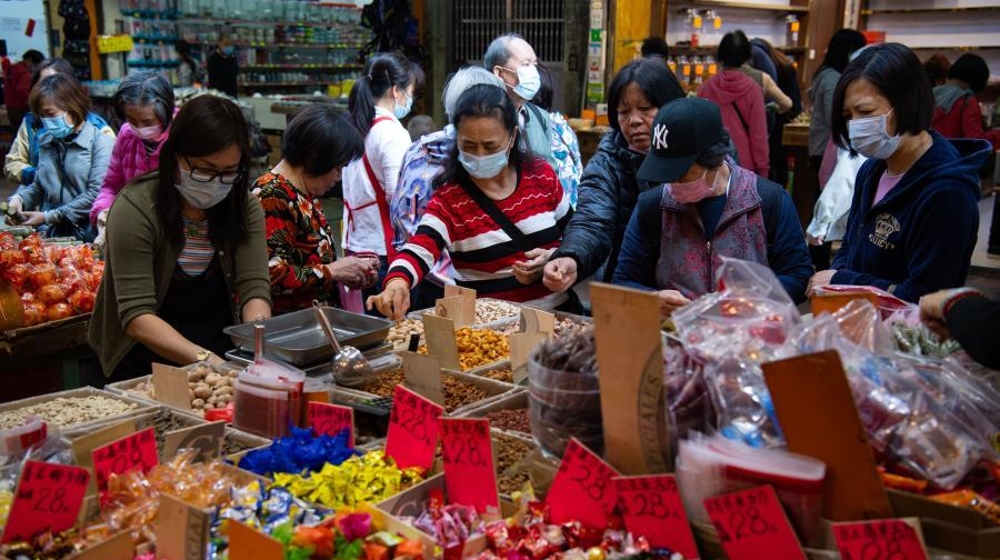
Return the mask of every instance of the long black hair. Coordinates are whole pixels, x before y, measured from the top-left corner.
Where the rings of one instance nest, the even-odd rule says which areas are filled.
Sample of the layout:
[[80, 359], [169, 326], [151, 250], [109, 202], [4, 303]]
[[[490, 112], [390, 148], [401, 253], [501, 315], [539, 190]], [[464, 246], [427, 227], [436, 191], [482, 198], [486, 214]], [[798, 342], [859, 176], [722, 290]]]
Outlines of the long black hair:
[[652, 58], [635, 60], [627, 64], [616, 74], [608, 88], [608, 98], [609, 124], [614, 131], [621, 132], [617, 117], [618, 106], [628, 85], [635, 83], [652, 106], [660, 107], [673, 100], [685, 97], [684, 91], [673, 72], [669, 69], [662, 59]]
[[209, 223], [209, 238], [215, 248], [231, 248], [249, 236], [246, 207], [249, 190], [249, 168], [250, 154], [248, 125], [239, 107], [227, 99], [210, 95], [202, 95], [187, 102], [174, 118], [169, 136], [161, 148], [155, 210], [159, 220], [173, 243], [181, 246], [184, 241], [181, 211], [181, 196], [175, 185], [179, 180], [179, 161], [181, 157], [206, 157], [235, 144], [240, 148], [240, 177], [232, 186], [230, 193], [223, 201], [206, 211]]
[[842, 74], [850, 61], [850, 55], [867, 44], [867, 39], [862, 33], [856, 30], [847, 28], [843, 28], [834, 33], [831, 38], [822, 64], [814, 76], [813, 79], [825, 68], [832, 69]]
[[388, 52], [373, 56], [366, 63], [362, 77], [354, 84], [348, 99], [348, 109], [354, 125], [364, 137], [368, 134], [375, 116], [375, 102], [382, 97], [394, 86], [404, 89], [412, 84], [414, 85], [414, 96], [421, 85], [423, 73], [419, 66], [412, 62], [400, 53]]
[[[466, 118], [480, 118], [484, 117], [498, 119], [512, 138], [517, 128], [517, 115], [515, 107], [504, 89], [493, 85], [481, 84], [470, 87], [459, 97], [452, 122], [457, 132], [461, 125], [461, 121]], [[435, 190], [446, 184], [465, 182], [471, 180], [469, 174], [458, 160], [459, 152], [457, 138], [455, 144], [441, 174], [432, 182]], [[533, 157], [520, 146], [522, 142], [515, 140], [510, 152], [508, 164], [518, 168]]]

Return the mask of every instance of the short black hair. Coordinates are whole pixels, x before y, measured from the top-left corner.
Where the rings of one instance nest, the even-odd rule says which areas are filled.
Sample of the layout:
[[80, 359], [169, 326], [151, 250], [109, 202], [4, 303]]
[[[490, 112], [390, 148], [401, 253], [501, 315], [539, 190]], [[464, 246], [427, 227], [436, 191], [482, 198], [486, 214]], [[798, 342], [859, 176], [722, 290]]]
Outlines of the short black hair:
[[850, 55], [867, 44], [867, 38], [860, 32], [853, 29], [845, 28], [837, 31], [831, 38], [826, 51], [823, 62], [820, 68], [829, 68], [842, 73], [845, 69], [850, 61]]
[[727, 130], [723, 127], [719, 142], [716, 143], [704, 149], [699, 153], [695, 162], [703, 168], [714, 170], [719, 168], [724, 162], [726, 158], [731, 152], [731, 140]]
[[34, 65], [41, 63], [45, 58], [44, 54], [37, 50], [32, 49], [25, 52], [22, 57], [22, 60], [29, 61]]
[[929, 80], [918, 57], [907, 46], [897, 43], [884, 43], [870, 46], [860, 53], [845, 69], [834, 91], [831, 126], [834, 140], [839, 147], [850, 150], [847, 119], [844, 106], [847, 88], [858, 79], [866, 79], [890, 102], [896, 117], [896, 134], [910, 133], [914, 135], [930, 129], [934, 108], [934, 99]]
[[660, 59], [637, 59], [627, 64], [616, 74], [608, 88], [608, 96], [609, 126], [616, 131], [621, 132], [619, 124], [615, 115], [626, 88], [630, 84], [635, 83], [654, 107], [661, 107], [667, 103], [686, 96], [674, 73]]
[[643, 40], [641, 48], [641, 54], [643, 58], [657, 57], [664, 58], [664, 59], [669, 57], [669, 46], [662, 37], [652, 36]]
[[290, 165], [303, 169], [308, 176], [317, 177], [327, 174], [335, 168], [343, 166], [361, 157], [364, 151], [364, 141], [360, 133], [353, 124], [348, 121], [339, 109], [328, 103], [312, 103], [296, 115], [289, 123], [282, 141], [282, 156]]
[[738, 68], [748, 61], [751, 57], [752, 52], [750, 41], [742, 30], [736, 30], [725, 34], [720, 43], [717, 50], [717, 57], [724, 67], [731, 68]]
[[982, 91], [985, 87], [990, 75], [990, 70], [985, 60], [981, 57], [972, 53], [965, 53], [958, 58], [951, 66], [948, 72], [948, 78], [960, 80], [969, 84], [970, 89], [975, 93]]

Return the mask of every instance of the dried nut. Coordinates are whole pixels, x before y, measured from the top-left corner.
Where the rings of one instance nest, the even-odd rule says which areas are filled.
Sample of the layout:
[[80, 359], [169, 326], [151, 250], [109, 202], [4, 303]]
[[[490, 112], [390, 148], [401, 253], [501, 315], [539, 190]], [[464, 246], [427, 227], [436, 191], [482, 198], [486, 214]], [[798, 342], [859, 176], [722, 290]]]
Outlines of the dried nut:
[[[507, 336], [497, 331], [490, 329], [477, 329], [465, 327], [456, 330], [455, 334], [459, 355], [459, 363], [463, 372], [482, 366], [504, 360], [509, 358], [510, 354]], [[427, 347], [422, 347], [417, 351], [422, 354], [428, 354]]]
[[478, 325], [516, 318], [520, 315], [520, 308], [513, 304], [499, 300], [485, 299], [478, 299], [476, 302], [476, 324]]
[[[445, 398], [445, 409], [450, 412], [461, 407], [486, 399], [490, 396], [482, 389], [472, 384], [443, 374], [442, 379], [442, 386]], [[397, 369], [378, 374], [363, 385], [360, 390], [383, 397], [392, 397], [397, 384], [405, 384], [405, 375], [402, 369]]]
[[513, 383], [513, 370], [509, 367], [501, 367], [503, 368], [493, 369], [477, 374], [481, 376], [498, 381], [509, 383]]
[[386, 341], [393, 344], [394, 348], [398, 351], [408, 349], [411, 336], [415, 334], [423, 336], [424, 329], [422, 321], [411, 319], [407, 319], [397, 322], [394, 326], [390, 328]]
[[205, 402], [204, 400], [200, 398], [195, 398], [197, 399], [193, 400], [191, 404], [192, 408], [197, 409], [203, 409], [205, 406]]
[[194, 394], [197, 399], [205, 399], [209, 398], [212, 394], [212, 390], [209, 386], [205, 385], [203, 386], [199, 386], [194, 389]]
[[0, 412], [0, 429], [7, 429], [22, 425], [29, 416], [37, 416], [42, 420], [57, 426], [69, 426], [80, 423], [103, 419], [108, 417], [125, 413], [137, 408], [137, 404], [101, 395], [89, 395], [77, 397], [59, 397], [19, 408]]
[[531, 434], [531, 423], [529, 410], [526, 408], [514, 410], [501, 410], [489, 412], [485, 416], [489, 421], [491, 427], [506, 430], [515, 431], [528, 434]]

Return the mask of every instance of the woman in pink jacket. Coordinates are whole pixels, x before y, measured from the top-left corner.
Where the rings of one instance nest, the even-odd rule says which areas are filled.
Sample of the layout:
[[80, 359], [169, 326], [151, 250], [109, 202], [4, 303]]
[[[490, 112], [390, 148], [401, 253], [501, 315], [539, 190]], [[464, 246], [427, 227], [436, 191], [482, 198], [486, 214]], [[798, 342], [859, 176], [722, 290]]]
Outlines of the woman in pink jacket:
[[763, 177], [767, 177], [769, 172], [769, 147], [763, 87], [740, 68], [744, 61], [749, 59], [751, 47], [743, 31], [729, 32], [724, 36], [718, 48], [718, 54], [723, 70], [704, 83], [698, 90], [698, 96], [716, 103], [720, 107], [724, 125], [736, 146], [740, 166], [750, 170]]
[[122, 125], [116, 140], [107, 172], [100, 191], [91, 209], [90, 219], [98, 228], [97, 244], [102, 243], [106, 217], [109, 210], [119, 193], [135, 178], [157, 169], [160, 150], [168, 135], [169, 127], [175, 112], [173, 89], [167, 80], [157, 73], [149, 71], [127, 75], [123, 80], [114, 96], [113, 105], [119, 117], [128, 122]]

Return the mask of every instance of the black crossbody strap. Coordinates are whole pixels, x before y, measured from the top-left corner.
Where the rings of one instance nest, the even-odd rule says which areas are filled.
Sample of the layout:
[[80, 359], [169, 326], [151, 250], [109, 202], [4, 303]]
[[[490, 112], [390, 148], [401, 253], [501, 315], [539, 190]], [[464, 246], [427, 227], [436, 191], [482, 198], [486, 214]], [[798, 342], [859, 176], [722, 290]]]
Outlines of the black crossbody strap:
[[[500, 209], [496, 204], [485, 195], [485, 193], [467, 179], [460, 181], [461, 186], [472, 200], [501, 228], [522, 251], [526, 252], [535, 248], [528, 238]], [[520, 178], [520, 173], [518, 173], [518, 181]]]

